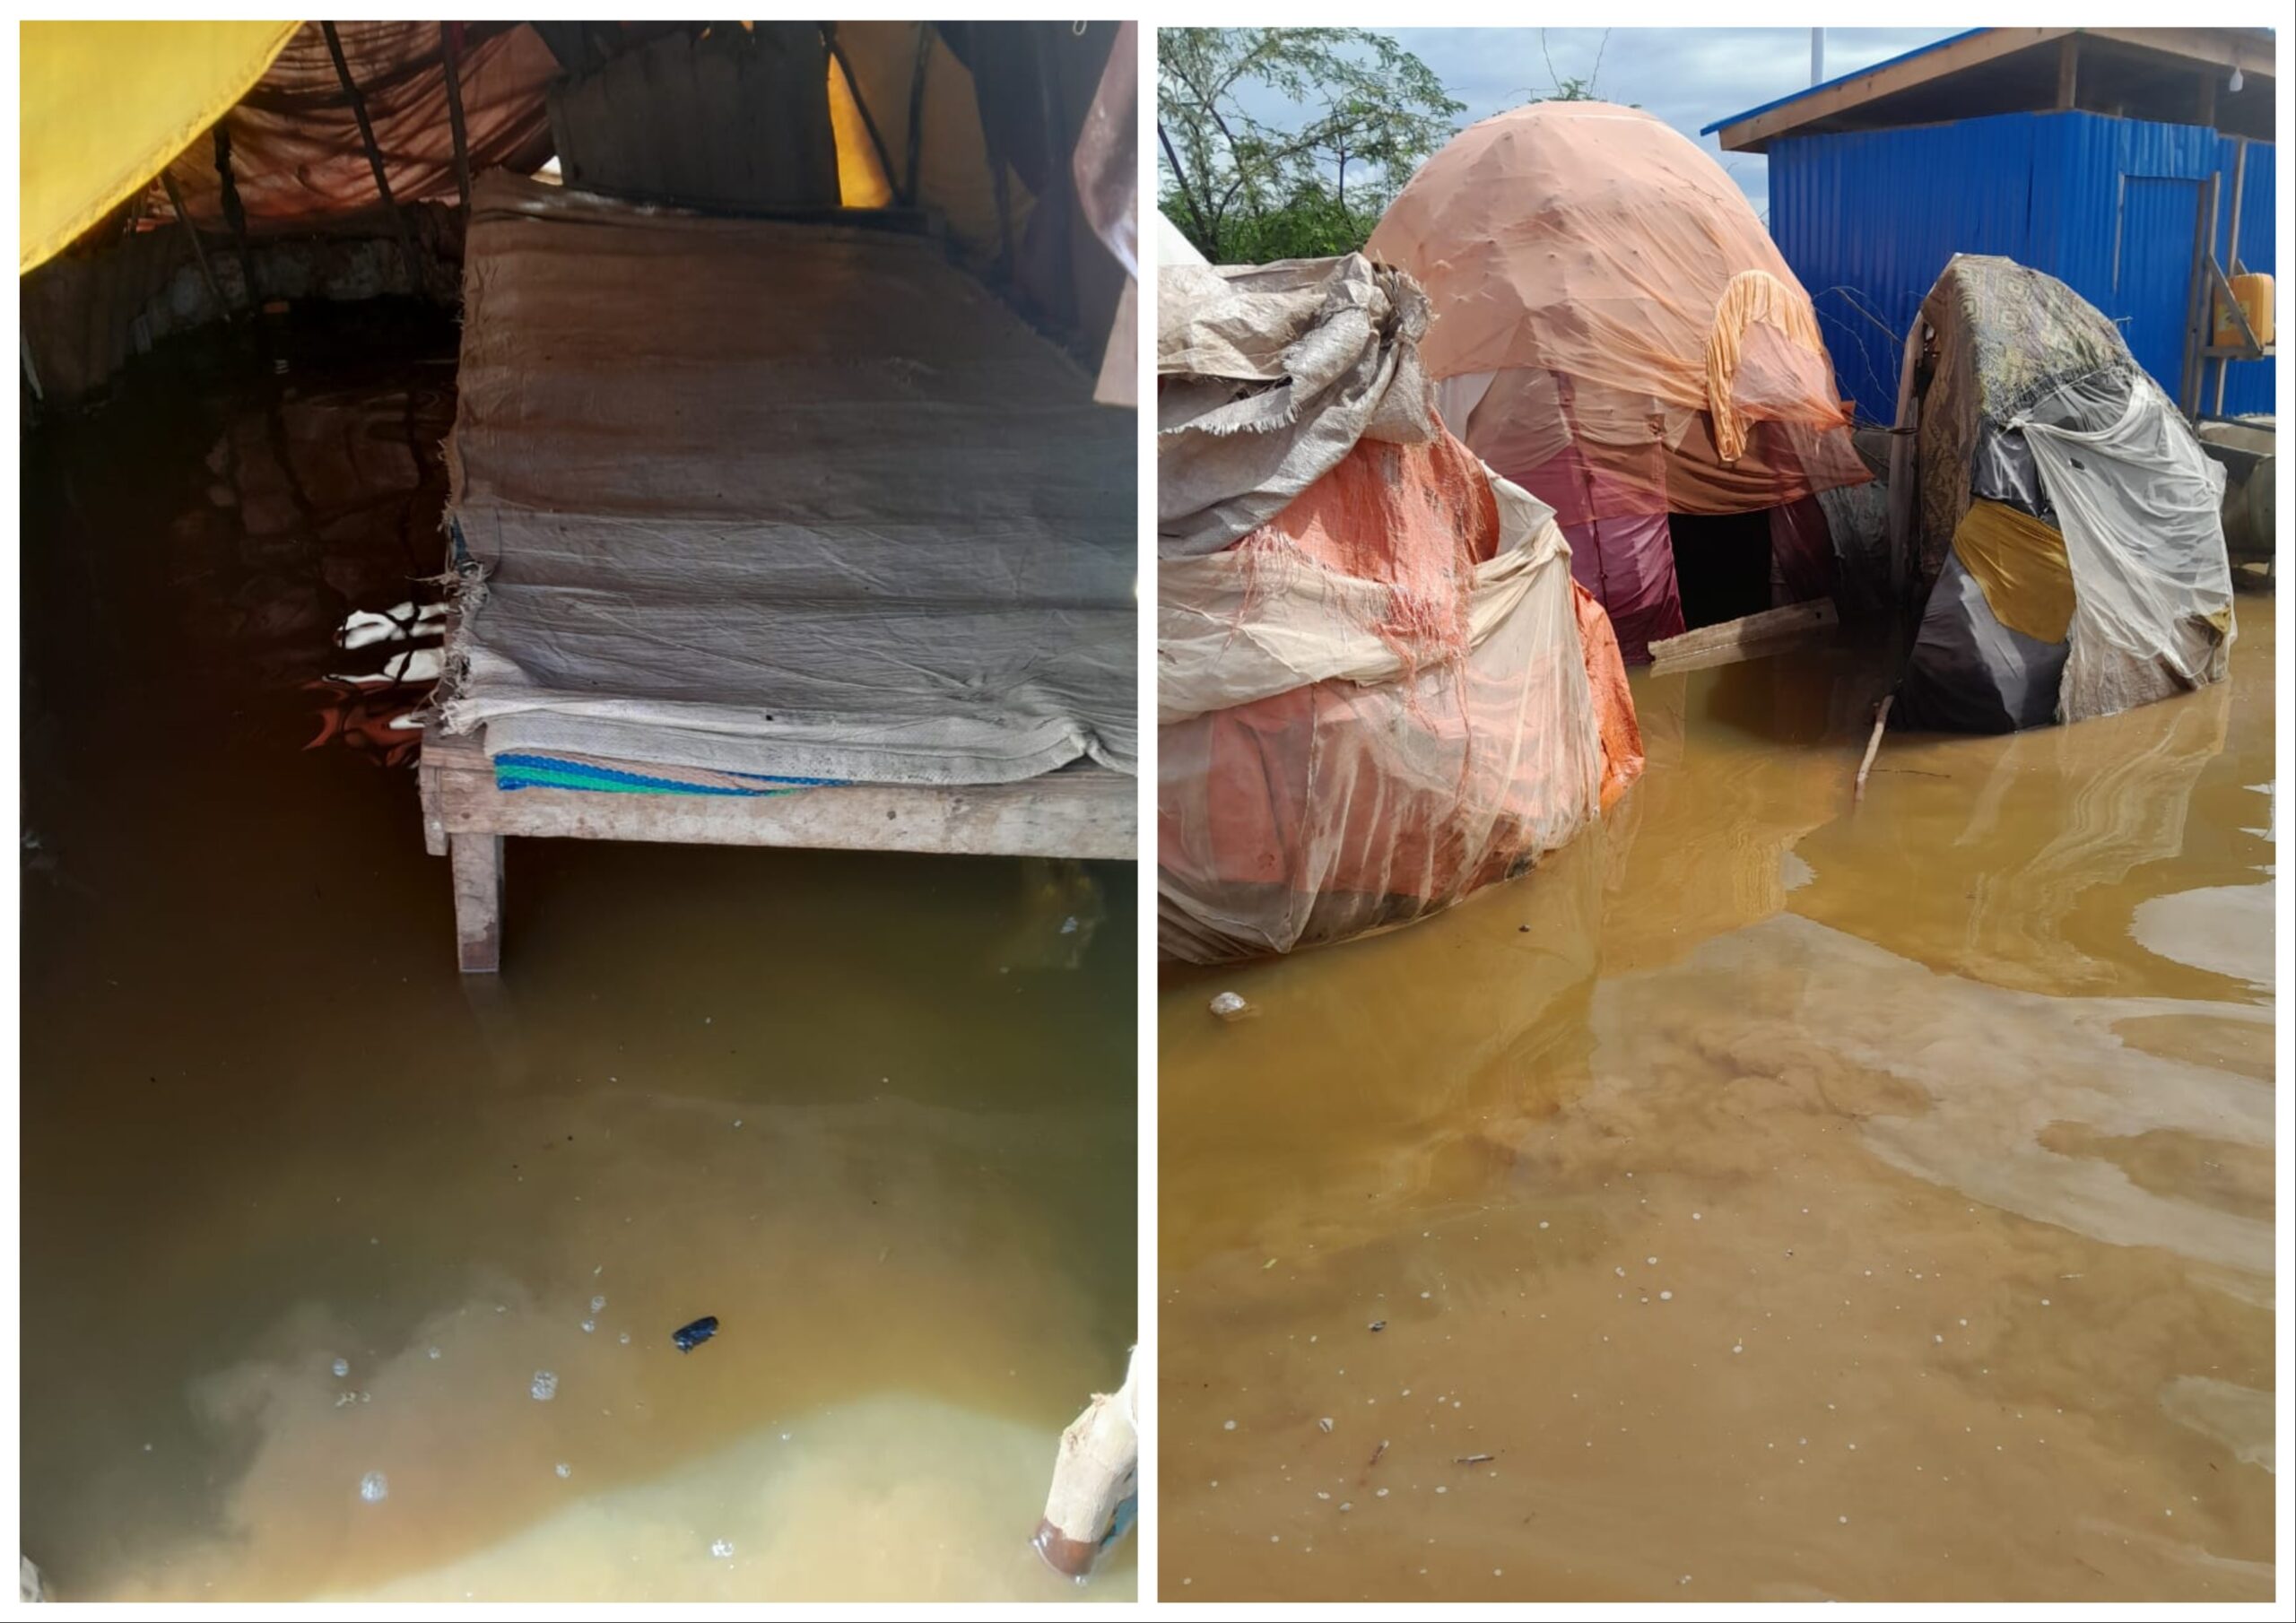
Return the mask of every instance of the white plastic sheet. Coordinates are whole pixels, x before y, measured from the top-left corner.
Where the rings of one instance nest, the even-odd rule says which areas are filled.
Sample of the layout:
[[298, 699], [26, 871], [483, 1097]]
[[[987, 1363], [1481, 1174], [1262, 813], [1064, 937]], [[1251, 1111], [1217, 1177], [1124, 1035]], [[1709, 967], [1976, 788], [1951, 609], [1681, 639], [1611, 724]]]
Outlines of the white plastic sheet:
[[2065, 537], [2076, 595], [2058, 716], [2066, 722], [2108, 715], [2225, 679], [2235, 630], [2230, 567], [2219, 514], [2225, 472], [2203, 452], [2196, 438], [2155, 383], [2140, 375], [2123, 414], [2108, 429], [2086, 431], [2019, 421]]

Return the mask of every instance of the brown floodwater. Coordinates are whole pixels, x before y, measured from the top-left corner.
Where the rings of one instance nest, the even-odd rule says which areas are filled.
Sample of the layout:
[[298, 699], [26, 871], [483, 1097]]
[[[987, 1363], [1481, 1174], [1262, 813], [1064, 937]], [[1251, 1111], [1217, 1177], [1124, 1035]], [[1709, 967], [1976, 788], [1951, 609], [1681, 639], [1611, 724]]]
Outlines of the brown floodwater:
[[[1354, 1600], [2269, 1600], [2274, 1561], [2274, 600], [2244, 595], [2229, 683], [2117, 717], [2000, 739], [1890, 735], [1861, 805], [1850, 787], [1882, 677], [1875, 661], [1832, 647], [1634, 682], [1650, 766], [1606, 822], [1530, 874], [1421, 926], [1279, 961], [1168, 978], [1161, 1004], [1161, 1587], [1165, 1597]], [[1223, 1024], [1205, 1006], [1216, 991], [1239, 992], [1256, 1012]]]
[[[1133, 871], [985, 861], [514, 840], [502, 976], [457, 975], [446, 864], [423, 854], [400, 719], [422, 699], [421, 608], [440, 557], [439, 446], [452, 416], [453, 329], [382, 308], [283, 322], [152, 359], [100, 409], [25, 439], [22, 1158], [22, 1544], [64, 1599], [1130, 1599], [1136, 1588], [1129, 1541], [1083, 1592], [1043, 1568], [1030, 1548], [1062, 1427], [1121, 1374], [1135, 1326]], [[670, 1332], [706, 1313], [722, 1322], [715, 1340], [681, 1354]]]

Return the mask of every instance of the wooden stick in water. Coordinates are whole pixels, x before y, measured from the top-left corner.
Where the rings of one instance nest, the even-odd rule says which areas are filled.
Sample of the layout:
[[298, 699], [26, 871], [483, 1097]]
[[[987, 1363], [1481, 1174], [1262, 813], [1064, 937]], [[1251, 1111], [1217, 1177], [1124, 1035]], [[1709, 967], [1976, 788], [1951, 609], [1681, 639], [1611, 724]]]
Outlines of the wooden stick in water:
[[1894, 694], [1884, 696], [1881, 702], [1871, 735], [1857, 776], [1853, 798], [1854, 803], [1861, 799], [1867, 778], [1879, 750]]

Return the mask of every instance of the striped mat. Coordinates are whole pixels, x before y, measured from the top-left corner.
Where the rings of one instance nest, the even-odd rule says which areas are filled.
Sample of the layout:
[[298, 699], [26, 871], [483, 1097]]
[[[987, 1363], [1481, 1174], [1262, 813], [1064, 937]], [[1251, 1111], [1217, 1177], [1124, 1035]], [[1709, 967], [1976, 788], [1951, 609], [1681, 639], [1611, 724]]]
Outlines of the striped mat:
[[537, 787], [604, 793], [654, 794], [691, 794], [753, 797], [786, 794], [813, 787], [839, 785], [842, 780], [770, 777], [648, 764], [645, 768], [581, 756], [507, 752], [492, 757], [498, 788], [505, 791]]

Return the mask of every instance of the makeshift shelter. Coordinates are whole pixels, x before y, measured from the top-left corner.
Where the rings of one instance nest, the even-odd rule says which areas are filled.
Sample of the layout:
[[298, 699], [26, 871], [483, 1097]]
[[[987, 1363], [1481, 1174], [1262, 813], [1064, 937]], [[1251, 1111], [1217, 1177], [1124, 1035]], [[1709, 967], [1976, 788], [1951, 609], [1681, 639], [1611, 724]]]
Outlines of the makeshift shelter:
[[[982, 159], [996, 248], [1022, 307], [1040, 317], [1082, 307], [1072, 253], [1089, 247], [1112, 316], [1131, 246], [1129, 77], [1104, 39], [1090, 103], [1061, 113], [1059, 59], [1039, 28], [966, 35], [977, 75], [1039, 75], [1035, 117], [1008, 127], [983, 91], [934, 111], [930, 65], [956, 45], [926, 27], [758, 28], [739, 40], [736, 82], [719, 85], [706, 39], [663, 34], [551, 91], [561, 151], [579, 152], [561, 187], [494, 174], [479, 182], [470, 229], [458, 416], [448, 448], [460, 609], [423, 769], [427, 829], [453, 858], [463, 967], [496, 967], [504, 835], [568, 835], [1076, 857], [1127, 857], [1134, 852], [1135, 462], [1130, 419], [1093, 406], [1094, 382], [959, 264], [971, 153]], [[870, 150], [891, 156], [871, 66], [889, 48], [902, 56], [912, 93], [891, 210], [840, 213], [826, 64], [872, 122]], [[1030, 171], [1007, 157], [1051, 138], [1070, 143], [1020, 230], [1014, 193]], [[680, 103], [716, 94], [755, 114], [676, 139]], [[945, 195], [957, 258], [910, 206]], [[754, 218], [663, 206], [696, 196]], [[1059, 250], [1032, 283], [1030, 243]], [[783, 147], [751, 150], [759, 127]]]
[[280, 299], [413, 294], [450, 303], [459, 294], [462, 217], [474, 176], [496, 167], [531, 176], [556, 155], [569, 184], [639, 200], [729, 212], [900, 208], [921, 214], [970, 270], [993, 282], [1041, 331], [1103, 366], [1103, 398], [1126, 404], [1134, 375], [1135, 54], [1131, 24], [785, 23], [174, 23], [99, 22], [24, 25], [22, 256], [28, 364], [37, 392], [69, 404], [163, 335]]
[[[1116, 858], [1134, 852], [1135, 462], [1130, 419], [1094, 405], [1135, 395], [1136, 35], [1129, 23], [387, 23], [231, 25], [52, 24], [26, 29], [26, 369], [86, 390], [159, 333], [307, 293], [461, 295], [465, 320], [448, 516], [457, 613], [419, 773], [429, 845], [453, 856], [463, 968], [497, 967], [502, 837], [518, 834]], [[275, 245], [317, 234], [369, 247], [339, 283], [279, 285]]]
[[1617, 646], [1599, 606], [1570, 580], [1570, 550], [1547, 506], [1490, 471], [1441, 425], [1418, 355], [1427, 302], [1411, 278], [1358, 256], [1251, 267], [1161, 267], [1158, 647], [1160, 936], [1164, 955], [1206, 963], [1293, 950], [1421, 918], [1529, 866], [1575, 835], [1640, 771], [1640, 746]]
[[1365, 249], [1375, 261], [1405, 269], [1425, 286], [1431, 313], [1422, 356], [1444, 419], [1489, 466], [1552, 508], [1570, 546], [1573, 575], [1608, 611], [1628, 660], [1645, 659], [1649, 643], [1700, 626], [1832, 593], [1838, 577], [1834, 548], [1817, 494], [1866, 481], [1808, 299], [1734, 183], [1695, 145], [1647, 112], [1596, 102], [1552, 102], [1523, 107], [1471, 126], [1419, 169], [1388, 209]]
[[1895, 721], [1944, 730], [2000, 732], [2102, 716], [2224, 679], [2235, 629], [2230, 568], [2219, 510], [2225, 476], [2155, 381], [2137, 364], [2116, 324], [2057, 279], [1998, 256], [1955, 256], [1927, 295], [1909, 347], [1902, 394], [1918, 425], [1918, 581], [1930, 583], [1918, 633], [1895, 699]]

